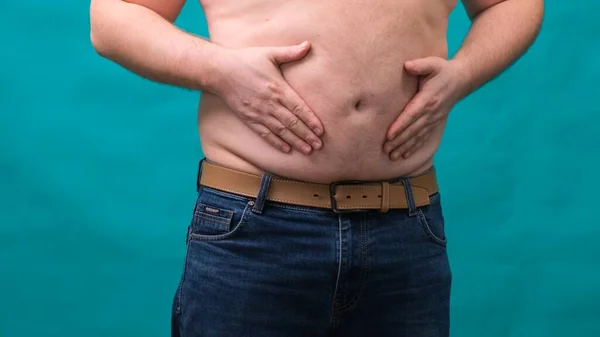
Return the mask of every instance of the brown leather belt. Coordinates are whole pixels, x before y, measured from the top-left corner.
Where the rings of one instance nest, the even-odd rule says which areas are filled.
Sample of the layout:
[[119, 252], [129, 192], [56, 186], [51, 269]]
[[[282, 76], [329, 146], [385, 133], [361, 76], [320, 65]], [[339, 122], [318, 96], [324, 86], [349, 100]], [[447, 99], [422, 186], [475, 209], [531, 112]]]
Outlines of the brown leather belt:
[[[326, 184], [311, 183], [286, 179], [274, 176], [271, 182], [266, 199], [271, 201], [296, 205], [331, 209], [337, 212], [347, 212], [369, 210], [378, 210], [385, 212], [391, 209], [409, 209], [405, 188], [402, 181], [394, 182], [379, 181], [375, 182], [365, 181], [343, 181]], [[217, 165], [203, 160], [198, 184], [208, 187], [248, 197], [257, 197], [261, 184], [261, 176], [243, 172]], [[420, 176], [411, 177], [408, 179], [412, 191], [415, 207], [429, 205], [429, 196], [438, 192], [438, 186], [434, 167]]]

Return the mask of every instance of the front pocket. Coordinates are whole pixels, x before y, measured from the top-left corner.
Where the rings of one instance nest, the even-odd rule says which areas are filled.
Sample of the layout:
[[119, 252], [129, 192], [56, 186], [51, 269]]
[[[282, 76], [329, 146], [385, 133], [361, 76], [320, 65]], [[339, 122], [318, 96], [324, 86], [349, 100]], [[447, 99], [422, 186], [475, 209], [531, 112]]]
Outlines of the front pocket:
[[418, 220], [424, 233], [429, 239], [432, 242], [445, 248], [447, 244], [447, 239], [445, 233], [445, 227], [444, 218], [442, 212], [441, 202], [439, 193], [431, 197], [431, 201], [430, 205], [420, 207], [417, 214]]
[[229, 232], [235, 211], [230, 209], [226, 209], [215, 206], [207, 205], [199, 201], [194, 212], [194, 224], [197, 230], [204, 230], [218, 233]]
[[239, 203], [235, 203], [230, 207], [212, 205], [202, 202], [197, 203], [189, 233], [189, 240], [204, 241], [211, 241], [227, 239], [240, 230], [246, 222], [249, 215], [251, 206], [253, 205], [253, 201], [248, 201], [243, 208]]

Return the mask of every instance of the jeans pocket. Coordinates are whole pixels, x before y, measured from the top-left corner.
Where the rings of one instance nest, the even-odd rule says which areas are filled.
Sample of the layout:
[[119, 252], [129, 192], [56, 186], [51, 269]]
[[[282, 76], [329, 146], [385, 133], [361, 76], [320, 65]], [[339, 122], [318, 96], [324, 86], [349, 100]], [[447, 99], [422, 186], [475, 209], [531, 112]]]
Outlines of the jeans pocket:
[[441, 203], [441, 197], [438, 192], [430, 197], [430, 204], [419, 208], [417, 216], [422, 229], [424, 233], [432, 243], [436, 244], [445, 248], [447, 244], [447, 239], [445, 233], [445, 226]]
[[218, 194], [201, 191], [195, 205], [191, 224], [188, 233], [188, 241], [212, 241], [223, 240], [231, 237], [243, 227], [247, 220], [250, 213], [253, 201], [247, 200], [231, 199]]

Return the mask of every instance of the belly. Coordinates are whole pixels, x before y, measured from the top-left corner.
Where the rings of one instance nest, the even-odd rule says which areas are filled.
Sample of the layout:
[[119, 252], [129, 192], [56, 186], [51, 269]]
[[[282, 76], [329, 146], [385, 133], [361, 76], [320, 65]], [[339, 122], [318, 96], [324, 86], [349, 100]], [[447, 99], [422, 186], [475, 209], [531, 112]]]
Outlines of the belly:
[[[344, 179], [376, 180], [416, 174], [432, 165], [432, 158], [439, 144], [443, 128], [439, 128], [421, 150], [406, 160], [392, 161], [382, 149], [387, 130], [417, 90], [417, 79], [403, 71], [403, 61], [418, 57], [446, 55], [445, 31], [446, 9], [422, 5], [422, 0], [406, 1], [385, 0], [377, 3], [366, 1], [333, 1], [329, 2], [291, 1], [285, 3], [266, 1], [250, 1], [253, 5], [241, 12], [245, 6], [226, 6], [227, 1], [221, 0], [224, 4], [212, 3], [204, 4], [212, 41], [231, 47], [292, 45], [308, 39], [312, 45], [309, 55], [301, 61], [284, 65], [281, 69], [287, 82], [307, 103], [322, 121], [325, 128], [323, 149], [307, 155], [296, 152], [285, 154], [273, 148], [238, 119], [219, 97], [205, 93], [200, 103], [198, 123], [202, 148], [207, 158], [227, 166], [254, 173], [269, 172], [288, 178], [325, 183]], [[261, 10], [254, 13], [250, 8], [257, 8], [257, 3], [262, 3]]]

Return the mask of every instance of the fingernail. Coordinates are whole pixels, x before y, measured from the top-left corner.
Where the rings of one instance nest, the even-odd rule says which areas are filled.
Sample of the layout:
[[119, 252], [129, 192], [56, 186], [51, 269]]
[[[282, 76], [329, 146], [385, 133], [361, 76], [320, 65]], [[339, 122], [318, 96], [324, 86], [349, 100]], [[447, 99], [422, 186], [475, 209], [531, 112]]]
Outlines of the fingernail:
[[400, 153], [396, 151], [397, 152], [392, 153], [391, 157], [392, 157], [393, 160], [395, 160], [399, 158], [400, 154]]
[[316, 127], [318, 128], [314, 128], [314, 132], [319, 136], [322, 136], [323, 132], [320, 128]]
[[394, 140], [392, 139], [396, 138], [397, 134], [395, 133], [393, 134], [388, 136], [388, 140]]
[[291, 148], [289, 146], [285, 145], [282, 147], [283, 152], [287, 153], [291, 151]]
[[306, 145], [304, 145], [301, 147], [304, 153], [305, 152], [307, 154], [311, 152], [311, 150], [310, 146]]
[[403, 154], [403, 158], [408, 158], [411, 154], [411, 152], [407, 152]]
[[315, 149], [320, 149], [322, 147], [322, 143], [318, 141], [314, 141], [313, 140], [312, 145]]

